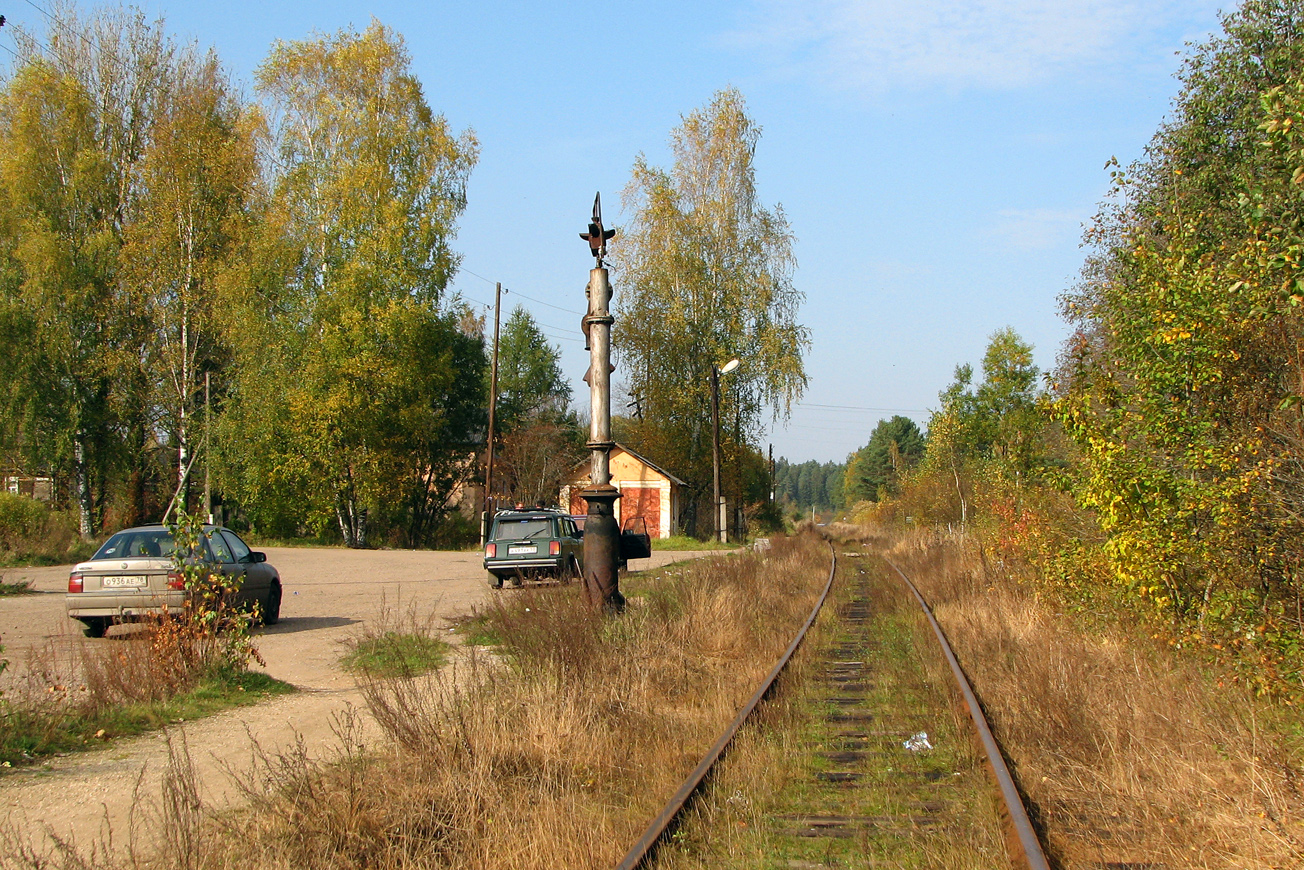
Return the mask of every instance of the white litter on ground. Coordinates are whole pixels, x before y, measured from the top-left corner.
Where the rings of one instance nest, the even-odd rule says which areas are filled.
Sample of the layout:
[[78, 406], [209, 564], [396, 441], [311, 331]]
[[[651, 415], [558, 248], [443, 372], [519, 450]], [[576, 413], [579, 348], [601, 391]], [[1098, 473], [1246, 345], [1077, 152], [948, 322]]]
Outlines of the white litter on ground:
[[926, 732], [918, 732], [906, 740], [903, 744], [904, 748], [912, 752], [918, 752], [932, 749], [933, 747]]

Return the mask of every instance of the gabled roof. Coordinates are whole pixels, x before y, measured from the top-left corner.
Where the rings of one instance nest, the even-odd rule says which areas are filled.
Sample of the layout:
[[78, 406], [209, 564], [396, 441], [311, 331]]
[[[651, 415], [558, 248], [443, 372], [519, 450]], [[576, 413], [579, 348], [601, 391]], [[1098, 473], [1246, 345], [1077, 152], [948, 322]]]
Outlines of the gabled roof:
[[622, 450], [649, 467], [666, 477], [672, 482], [680, 486], [687, 486], [686, 482], [680, 479], [665, 469], [633, 450], [619, 443], [615, 443], [615, 447]]
[[[618, 442], [614, 442], [614, 447], [630, 455], [643, 464], [662, 475], [673, 483], [678, 486], [687, 486], [686, 482], [680, 479], [662, 467], [637, 452]], [[577, 465], [577, 470], [584, 468], [588, 465], [588, 459], [578, 467]]]

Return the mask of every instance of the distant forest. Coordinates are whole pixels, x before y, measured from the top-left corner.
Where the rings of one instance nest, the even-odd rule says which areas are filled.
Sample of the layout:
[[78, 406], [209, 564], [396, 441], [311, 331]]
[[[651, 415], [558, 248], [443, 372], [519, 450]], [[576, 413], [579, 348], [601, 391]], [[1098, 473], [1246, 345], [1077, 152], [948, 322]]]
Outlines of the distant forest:
[[790, 463], [783, 457], [775, 462], [775, 499], [787, 509], [799, 509], [804, 512], [814, 508], [818, 511], [840, 510], [844, 507], [843, 490], [846, 468], [845, 463], [826, 462], [822, 464], [812, 460], [797, 464]]

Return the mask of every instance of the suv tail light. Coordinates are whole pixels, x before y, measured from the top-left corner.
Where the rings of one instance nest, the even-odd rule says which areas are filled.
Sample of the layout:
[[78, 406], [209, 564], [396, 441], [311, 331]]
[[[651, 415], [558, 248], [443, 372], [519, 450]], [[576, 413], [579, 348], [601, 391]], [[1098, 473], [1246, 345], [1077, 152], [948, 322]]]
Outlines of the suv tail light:
[[70, 574], [67, 591], [70, 593], [81, 593], [84, 589], [84, 580], [82, 574], [74, 572]]
[[171, 590], [185, 590], [185, 578], [182, 573], [175, 571], [170, 571], [167, 576], [167, 588]]
[[496, 543], [490, 543], [486, 545], [485, 552], [486, 558], [491, 558], [491, 559], [496, 557]]
[[550, 556], [556, 556], [560, 555], [560, 542], [555, 540], [549, 542], [549, 552]]

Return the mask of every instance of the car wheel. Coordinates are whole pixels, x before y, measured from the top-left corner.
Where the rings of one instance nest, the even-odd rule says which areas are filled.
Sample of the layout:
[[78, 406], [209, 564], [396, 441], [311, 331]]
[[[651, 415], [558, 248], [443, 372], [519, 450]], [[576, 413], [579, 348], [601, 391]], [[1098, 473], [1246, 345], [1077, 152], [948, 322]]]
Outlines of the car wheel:
[[101, 638], [105, 636], [109, 622], [107, 618], [99, 617], [94, 618], [86, 618], [81, 620], [84, 625], [84, 636], [91, 638]]
[[269, 626], [277, 624], [279, 620], [282, 597], [282, 586], [278, 583], [274, 583], [269, 592], [267, 600], [263, 609], [262, 620], [263, 624]]
[[568, 585], [580, 576], [580, 571], [576, 559], [572, 556], [559, 573], [559, 578], [562, 584]]
[[502, 577], [489, 571], [489, 576], [488, 581], [491, 588], [497, 589], [501, 589], [503, 585], [503, 581]]

